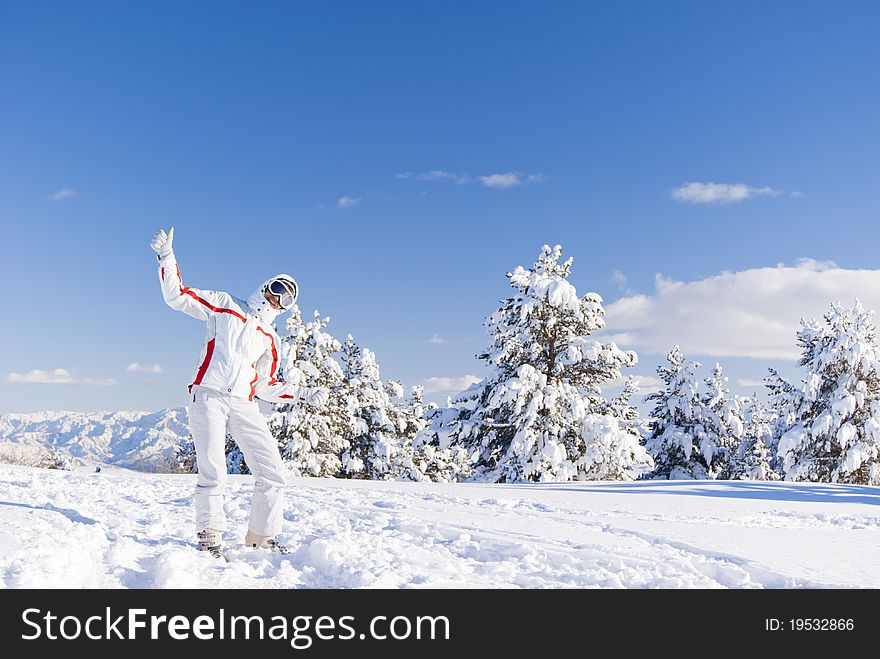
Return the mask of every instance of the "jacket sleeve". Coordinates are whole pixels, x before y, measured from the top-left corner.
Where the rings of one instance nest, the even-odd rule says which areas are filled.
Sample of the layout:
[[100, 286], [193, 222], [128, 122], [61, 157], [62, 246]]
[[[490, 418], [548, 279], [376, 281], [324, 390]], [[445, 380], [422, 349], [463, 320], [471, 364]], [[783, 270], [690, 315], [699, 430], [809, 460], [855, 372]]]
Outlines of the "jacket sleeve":
[[175, 256], [173, 252], [159, 259], [159, 276], [164, 300], [171, 308], [201, 320], [206, 320], [215, 313], [222, 311], [241, 316], [232, 309], [224, 308], [228, 305], [227, 294], [220, 292], [196, 289], [191, 287], [184, 286]]
[[277, 377], [277, 371], [279, 363], [279, 341], [274, 331], [266, 331], [258, 325], [258, 331], [265, 335], [267, 342], [266, 350], [255, 364], [258, 378], [255, 387], [255, 395], [262, 400], [272, 403], [290, 403], [302, 398], [309, 392], [308, 388], [282, 382]]

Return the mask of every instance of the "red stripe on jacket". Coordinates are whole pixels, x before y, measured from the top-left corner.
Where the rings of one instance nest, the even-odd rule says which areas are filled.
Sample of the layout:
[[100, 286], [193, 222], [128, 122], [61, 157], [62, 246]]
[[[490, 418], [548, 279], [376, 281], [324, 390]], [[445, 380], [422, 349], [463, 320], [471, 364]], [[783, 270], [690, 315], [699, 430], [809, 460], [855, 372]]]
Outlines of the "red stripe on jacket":
[[[184, 287], [182, 283], [182, 279], [180, 274], [179, 265], [176, 265], [176, 271], [179, 282], [180, 295], [188, 295], [216, 313], [227, 313], [238, 317], [242, 322], [246, 322], [246, 318], [234, 310], [227, 308], [217, 307], [211, 304], [196, 294], [188, 287]], [[164, 267], [163, 270], [163, 281], [164, 279]]]
[[195, 379], [190, 387], [200, 384], [206, 372], [212, 357], [215, 343], [215, 339], [211, 338], [208, 342], [207, 345], [205, 358], [200, 366]]
[[[250, 392], [248, 400], [251, 401], [253, 400], [255, 393], [255, 385], [259, 377], [259, 373], [255, 371], [255, 375], [253, 379], [250, 383]], [[251, 365], [255, 368], [255, 363]]]
[[274, 384], [278, 382], [275, 376], [278, 360], [277, 351], [273, 337], [258, 325], [257, 326], [257, 330], [264, 334], [270, 340], [272, 353], [272, 363], [269, 375], [269, 384]]
[[238, 317], [242, 322], [246, 322], [245, 317], [231, 309], [214, 306], [196, 294], [190, 289], [188, 287], [180, 288], [180, 293], [188, 295], [213, 311], [217, 313], [227, 313]]

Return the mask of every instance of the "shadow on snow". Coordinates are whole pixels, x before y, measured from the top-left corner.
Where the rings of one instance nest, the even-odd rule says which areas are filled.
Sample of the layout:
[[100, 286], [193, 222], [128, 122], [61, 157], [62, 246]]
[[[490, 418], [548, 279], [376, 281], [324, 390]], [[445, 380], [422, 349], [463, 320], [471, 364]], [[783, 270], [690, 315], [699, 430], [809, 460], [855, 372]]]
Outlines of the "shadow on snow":
[[612, 482], [589, 484], [578, 482], [531, 483], [498, 485], [502, 487], [608, 494], [633, 494], [678, 495], [743, 499], [762, 499], [766, 500], [839, 503], [852, 503], [872, 505], [880, 505], [880, 487], [825, 483], [746, 481], [692, 481], [688, 480], [658, 481]]
[[46, 510], [59, 513], [68, 518], [71, 522], [92, 525], [98, 524], [97, 520], [84, 516], [74, 510], [59, 508], [51, 504], [39, 506], [5, 501], [0, 501], [0, 505], [35, 510]]

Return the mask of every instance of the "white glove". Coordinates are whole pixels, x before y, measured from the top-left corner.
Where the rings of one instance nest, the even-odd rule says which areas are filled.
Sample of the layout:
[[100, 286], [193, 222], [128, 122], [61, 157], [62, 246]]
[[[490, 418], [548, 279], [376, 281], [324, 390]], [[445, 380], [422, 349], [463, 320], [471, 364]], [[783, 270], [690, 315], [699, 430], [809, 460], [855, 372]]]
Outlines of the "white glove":
[[311, 406], [318, 409], [322, 409], [326, 406], [329, 396], [329, 390], [324, 387], [310, 388], [304, 397], [305, 402]]
[[163, 230], [161, 230], [155, 234], [150, 243], [151, 247], [157, 254], [162, 259], [172, 252], [173, 248], [172, 248], [174, 229], [172, 226], [167, 233]]

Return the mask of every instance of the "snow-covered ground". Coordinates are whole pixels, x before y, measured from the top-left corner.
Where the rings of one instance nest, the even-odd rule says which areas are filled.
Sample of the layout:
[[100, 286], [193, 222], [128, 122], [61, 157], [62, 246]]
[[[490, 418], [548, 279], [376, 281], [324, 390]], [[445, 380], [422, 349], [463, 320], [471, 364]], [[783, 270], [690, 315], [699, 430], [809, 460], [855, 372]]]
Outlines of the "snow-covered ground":
[[860, 486], [746, 482], [557, 483], [522, 485], [441, 484], [296, 478], [288, 487], [283, 539], [294, 551], [289, 557], [236, 547], [245, 530], [253, 478], [231, 475], [227, 500], [229, 563], [210, 559], [192, 546], [191, 495], [196, 476], [147, 474], [106, 467], [102, 472], [46, 470], [1, 464], [0, 469], [0, 585], [7, 587], [282, 587], [466, 587], [487, 588], [630, 587], [641, 588], [880, 587], [880, 489]]

